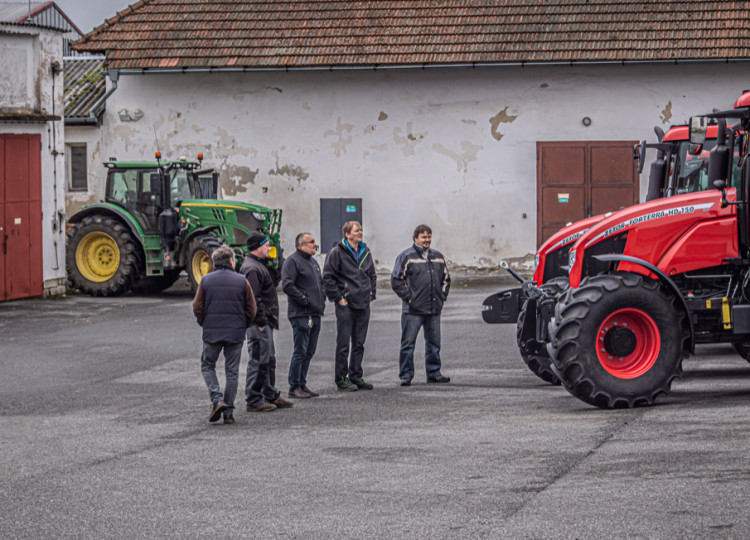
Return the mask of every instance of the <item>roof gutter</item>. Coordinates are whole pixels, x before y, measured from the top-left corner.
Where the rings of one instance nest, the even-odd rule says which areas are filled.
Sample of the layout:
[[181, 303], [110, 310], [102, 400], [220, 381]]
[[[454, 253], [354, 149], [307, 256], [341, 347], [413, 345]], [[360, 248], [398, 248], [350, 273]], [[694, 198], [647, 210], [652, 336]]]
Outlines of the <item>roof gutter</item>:
[[94, 104], [90, 109], [88, 117], [78, 117], [66, 118], [65, 123], [67, 125], [98, 125], [99, 121], [99, 117], [104, 107], [106, 101], [113, 92], [117, 89], [120, 72], [119, 70], [108, 70], [107, 74], [111, 81], [111, 88], [98, 100]]
[[264, 72], [326, 71], [371, 71], [394, 70], [419, 70], [447, 68], [480, 68], [558, 66], [574, 67], [578, 66], [627, 65], [636, 65], [695, 64], [708, 63], [712, 64], [750, 62], [750, 58], [722, 58], [717, 59], [659, 60], [629, 61], [570, 61], [548, 62], [525, 62], [455, 63], [449, 64], [439, 63], [406, 64], [350, 66], [337, 65], [323, 66], [246, 67], [210, 67], [156, 68], [133, 68], [114, 70], [123, 75], [131, 75], [189, 73], [231, 73]]

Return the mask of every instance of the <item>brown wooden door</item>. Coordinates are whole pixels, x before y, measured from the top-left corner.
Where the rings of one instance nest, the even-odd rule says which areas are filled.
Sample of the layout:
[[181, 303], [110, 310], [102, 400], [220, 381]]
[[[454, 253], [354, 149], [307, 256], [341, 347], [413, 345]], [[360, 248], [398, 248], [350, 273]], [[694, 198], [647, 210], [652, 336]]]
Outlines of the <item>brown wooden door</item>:
[[43, 295], [42, 222], [41, 187], [41, 135], [13, 135], [5, 134], [0, 136], [0, 228], [0, 301]]
[[637, 203], [639, 195], [638, 174], [631, 154], [635, 141], [582, 141], [578, 142], [537, 142], [537, 245], [541, 245], [547, 238], [567, 224], [590, 216], [615, 210]]

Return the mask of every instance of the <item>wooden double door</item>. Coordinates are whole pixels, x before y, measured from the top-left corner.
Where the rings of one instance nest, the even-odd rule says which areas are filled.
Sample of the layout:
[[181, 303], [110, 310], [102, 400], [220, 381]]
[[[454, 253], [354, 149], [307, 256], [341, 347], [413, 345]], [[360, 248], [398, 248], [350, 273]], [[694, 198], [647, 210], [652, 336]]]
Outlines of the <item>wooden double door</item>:
[[537, 142], [537, 246], [541, 245], [547, 238], [567, 224], [587, 217], [612, 211], [637, 203], [639, 199], [639, 177], [633, 157], [633, 147], [637, 141], [575, 141], [571, 142]]

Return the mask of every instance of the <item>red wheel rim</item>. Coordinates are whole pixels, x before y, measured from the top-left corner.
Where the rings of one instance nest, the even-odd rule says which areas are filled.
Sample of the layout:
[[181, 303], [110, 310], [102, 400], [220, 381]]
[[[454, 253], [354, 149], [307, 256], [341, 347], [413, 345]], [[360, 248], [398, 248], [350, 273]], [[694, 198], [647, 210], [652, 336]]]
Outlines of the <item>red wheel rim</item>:
[[[597, 336], [597, 356], [602, 367], [613, 376], [623, 379], [632, 379], [640, 376], [647, 372], [655, 363], [660, 350], [660, 335], [657, 325], [650, 315], [638, 309], [626, 308], [617, 311], [609, 315], [600, 326]], [[622, 332], [626, 330], [632, 333], [630, 337], [635, 339], [634, 347], [631, 353], [620, 357], [607, 348], [607, 337], [614, 332]]]

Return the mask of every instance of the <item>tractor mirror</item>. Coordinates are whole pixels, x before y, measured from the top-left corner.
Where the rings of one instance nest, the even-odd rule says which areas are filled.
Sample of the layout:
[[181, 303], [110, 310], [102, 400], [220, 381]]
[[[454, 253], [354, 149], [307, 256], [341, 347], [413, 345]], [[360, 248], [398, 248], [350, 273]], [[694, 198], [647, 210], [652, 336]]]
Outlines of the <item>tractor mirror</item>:
[[161, 197], [162, 191], [161, 174], [157, 172], [158, 173], [150, 173], [150, 190], [153, 196]]
[[708, 122], [708, 118], [704, 116], [698, 116], [696, 117], [691, 117], [689, 122], [690, 132], [690, 144], [702, 145], [705, 141]]
[[642, 140], [636, 147], [637, 149], [637, 153], [635, 156], [637, 163], [638, 172], [640, 175], [643, 171], [645, 164], [646, 144], [646, 140]]
[[219, 198], [219, 173], [215, 171], [212, 175], [212, 182], [213, 194], [212, 198], [217, 199]]

